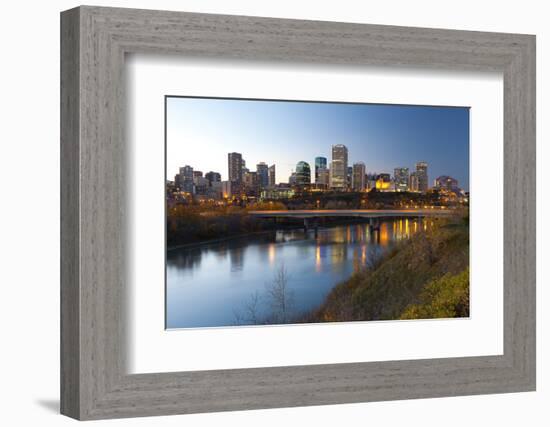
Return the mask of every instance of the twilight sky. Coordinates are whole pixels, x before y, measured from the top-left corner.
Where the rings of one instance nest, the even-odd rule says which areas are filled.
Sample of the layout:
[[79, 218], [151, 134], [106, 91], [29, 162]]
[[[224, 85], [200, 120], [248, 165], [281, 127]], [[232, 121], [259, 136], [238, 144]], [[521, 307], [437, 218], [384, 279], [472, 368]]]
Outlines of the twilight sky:
[[444, 107], [275, 101], [168, 97], [167, 102], [167, 179], [173, 179], [180, 166], [188, 165], [203, 172], [213, 171], [221, 173], [223, 181], [228, 177], [227, 153], [241, 152], [248, 168], [256, 171], [256, 164], [262, 161], [269, 165], [276, 164], [276, 182], [287, 182], [298, 161], [307, 161], [313, 170], [315, 157], [322, 156], [331, 162], [331, 144], [343, 144], [347, 146], [350, 166], [355, 162], [364, 161], [368, 173], [393, 173], [394, 167], [408, 167], [413, 172], [416, 161], [427, 161], [430, 187], [439, 175], [449, 175], [458, 179], [460, 188], [469, 189], [469, 109], [465, 107]]

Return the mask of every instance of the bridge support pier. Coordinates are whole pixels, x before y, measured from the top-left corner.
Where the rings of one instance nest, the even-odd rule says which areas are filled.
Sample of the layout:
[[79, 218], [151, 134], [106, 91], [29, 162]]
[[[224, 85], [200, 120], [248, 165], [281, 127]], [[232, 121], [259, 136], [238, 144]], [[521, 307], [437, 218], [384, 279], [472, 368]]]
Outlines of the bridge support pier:
[[315, 218], [314, 221], [314, 225], [313, 223], [314, 229], [314, 236], [316, 240], [318, 236], [319, 221], [318, 218]]
[[318, 231], [319, 223], [317, 218], [304, 218], [303, 221], [304, 233], [306, 233], [307, 234], [311, 226], [314, 230], [314, 237], [317, 238], [318, 236]]
[[369, 218], [369, 231], [371, 232], [380, 230], [380, 222], [378, 218]]
[[378, 218], [369, 218], [369, 226], [368, 224], [369, 230], [369, 234], [371, 241], [375, 241], [375, 239], [378, 243], [380, 239], [380, 222]]

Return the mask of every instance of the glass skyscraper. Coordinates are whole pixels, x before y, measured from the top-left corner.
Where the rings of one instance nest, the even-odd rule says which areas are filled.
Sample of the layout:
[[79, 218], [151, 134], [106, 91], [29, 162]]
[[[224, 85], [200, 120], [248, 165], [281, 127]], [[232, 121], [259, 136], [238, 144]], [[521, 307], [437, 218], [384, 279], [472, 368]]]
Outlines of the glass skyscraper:
[[309, 184], [311, 183], [311, 171], [310, 166], [307, 162], [303, 161], [301, 161], [297, 163], [296, 168], [296, 184], [300, 185]]
[[326, 169], [327, 167], [327, 158], [325, 157], [316, 157], [315, 160], [315, 183], [320, 183], [319, 178], [319, 169]]
[[341, 190], [345, 190], [347, 186], [348, 155], [348, 150], [346, 146], [342, 144], [332, 145], [332, 161], [330, 165], [330, 187]]
[[418, 191], [425, 193], [428, 189], [428, 163], [426, 162], [421, 161], [416, 163], [416, 171], [418, 182]]
[[257, 164], [256, 169], [258, 177], [259, 185], [262, 189], [268, 186], [269, 182], [268, 170], [268, 166], [265, 162], [261, 162]]

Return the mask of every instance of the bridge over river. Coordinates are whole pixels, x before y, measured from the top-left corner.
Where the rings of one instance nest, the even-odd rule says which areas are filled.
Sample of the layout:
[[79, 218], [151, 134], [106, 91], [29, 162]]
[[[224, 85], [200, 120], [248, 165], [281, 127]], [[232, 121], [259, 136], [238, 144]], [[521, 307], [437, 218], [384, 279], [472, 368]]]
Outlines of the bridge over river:
[[449, 217], [457, 214], [456, 210], [437, 208], [423, 209], [343, 209], [295, 210], [272, 210], [250, 211], [249, 213], [252, 217], [269, 219], [286, 218], [291, 218], [303, 220], [304, 230], [307, 231], [310, 227], [314, 228], [316, 234], [318, 227], [318, 219], [326, 217], [334, 217], [363, 218], [368, 219], [370, 231], [379, 230], [380, 224], [380, 219], [387, 218], [413, 218], [436, 217]]

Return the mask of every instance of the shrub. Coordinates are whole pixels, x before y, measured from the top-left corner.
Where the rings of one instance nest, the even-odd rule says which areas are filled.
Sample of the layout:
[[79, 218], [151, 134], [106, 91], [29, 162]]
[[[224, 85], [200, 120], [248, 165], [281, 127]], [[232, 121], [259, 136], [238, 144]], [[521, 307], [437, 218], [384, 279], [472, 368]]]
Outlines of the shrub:
[[454, 275], [448, 273], [441, 277], [432, 281], [425, 286], [420, 296], [418, 303], [407, 306], [401, 316], [401, 319], [449, 318], [464, 317], [469, 317], [469, 268], [465, 268], [461, 273]]

